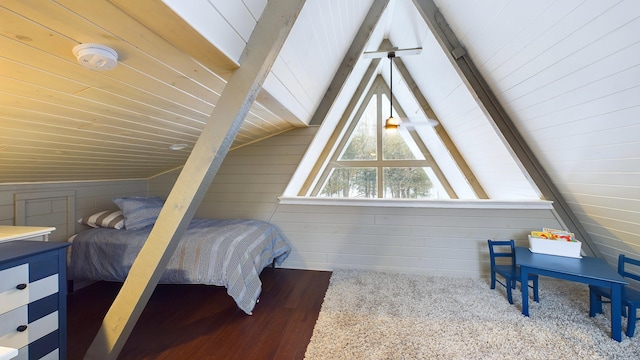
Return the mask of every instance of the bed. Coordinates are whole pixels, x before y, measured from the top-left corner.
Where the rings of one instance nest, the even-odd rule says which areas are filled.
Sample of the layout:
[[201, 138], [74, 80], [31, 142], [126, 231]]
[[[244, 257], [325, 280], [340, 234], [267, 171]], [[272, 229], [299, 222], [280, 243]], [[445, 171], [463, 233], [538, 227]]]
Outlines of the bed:
[[[252, 313], [261, 291], [262, 284], [259, 278], [261, 271], [269, 265], [280, 265], [290, 253], [290, 247], [277, 228], [272, 224], [262, 221], [250, 219], [208, 219], [194, 218], [185, 232], [158, 283], [167, 284], [200, 284], [224, 286], [241, 310], [248, 314]], [[79, 220], [79, 222], [93, 227], [73, 236], [68, 240], [72, 243], [69, 254], [67, 275], [70, 280], [83, 280], [124, 281], [136, 257], [150, 233], [155, 219], [141, 223], [121, 206], [122, 211], [104, 211]], [[154, 209], [156, 219], [160, 210]]]

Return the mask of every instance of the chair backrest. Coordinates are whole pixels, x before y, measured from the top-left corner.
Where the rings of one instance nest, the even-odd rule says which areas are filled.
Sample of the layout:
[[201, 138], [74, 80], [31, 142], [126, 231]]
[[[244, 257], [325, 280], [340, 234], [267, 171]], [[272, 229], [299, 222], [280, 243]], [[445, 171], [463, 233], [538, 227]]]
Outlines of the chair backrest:
[[491, 268], [495, 267], [496, 263], [496, 258], [510, 258], [510, 265], [515, 267], [515, 247], [514, 240], [493, 240], [489, 239], [488, 243], [490, 254]]
[[[624, 277], [633, 279], [640, 282], [640, 275], [638, 275], [640, 272], [640, 260], [635, 259], [627, 257], [620, 253], [618, 261], [618, 273]], [[632, 265], [631, 268], [635, 273], [629, 272], [629, 266], [625, 265]]]

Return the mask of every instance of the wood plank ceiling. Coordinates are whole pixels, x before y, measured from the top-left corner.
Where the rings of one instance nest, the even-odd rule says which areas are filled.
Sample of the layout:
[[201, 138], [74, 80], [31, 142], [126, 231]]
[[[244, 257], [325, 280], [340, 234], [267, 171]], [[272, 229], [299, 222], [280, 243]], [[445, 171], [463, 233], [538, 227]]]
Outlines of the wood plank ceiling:
[[[17, 1], [3, 1], [0, 5], [0, 160], [0, 183], [146, 178], [178, 167], [183, 164], [220, 96], [228, 77], [238, 65], [222, 53], [159, 0], [132, 2], [121, 0], [76, 1], [72, 0], [48, 1]], [[287, 111], [266, 91], [261, 91], [233, 144], [236, 148], [300, 126], [300, 121]], [[90, 70], [80, 66], [72, 53], [72, 47], [82, 43], [99, 43], [118, 51], [119, 63], [115, 69], [107, 71]], [[168, 148], [174, 144], [187, 144], [186, 150], [173, 151]]]
[[[235, 69], [246, 38], [266, 0], [205, 1], [222, 16], [222, 21], [213, 21], [210, 12], [203, 13], [204, 25], [210, 22], [210, 33], [229, 34], [234, 43], [214, 42], [195, 30], [160, 0], [131, 1], [121, 0], [35, 0], [31, 1], [3, 0], [0, 4], [0, 183], [147, 178], [182, 166], [192, 148], [171, 152], [167, 147], [178, 142], [193, 146], [231, 73]], [[638, 211], [640, 202], [639, 141], [640, 57], [640, 7], [636, 0], [583, 0], [497, 1], [435, 0], [445, 19], [537, 159], [606, 256], [612, 261], [620, 250], [640, 253]], [[445, 53], [415, 12], [415, 5], [429, 0], [391, 0], [366, 49], [376, 51], [384, 38], [400, 48], [422, 46], [423, 54], [403, 59], [409, 73], [491, 199], [529, 199], [535, 196], [509, 150], [464, 80], [451, 67], [452, 54]], [[354, 38], [373, 0], [308, 0], [234, 144], [236, 148], [308, 123]], [[76, 44], [97, 42], [118, 50], [121, 62], [114, 70], [100, 73], [79, 66], [71, 51]], [[368, 66], [360, 60], [351, 72], [343, 91], [331, 107], [328, 118], [340, 116]], [[234, 22], [234, 5], [245, 10]], [[219, 32], [222, 23], [229, 25], [228, 32]], [[173, 6], [181, 1], [165, 0]]]

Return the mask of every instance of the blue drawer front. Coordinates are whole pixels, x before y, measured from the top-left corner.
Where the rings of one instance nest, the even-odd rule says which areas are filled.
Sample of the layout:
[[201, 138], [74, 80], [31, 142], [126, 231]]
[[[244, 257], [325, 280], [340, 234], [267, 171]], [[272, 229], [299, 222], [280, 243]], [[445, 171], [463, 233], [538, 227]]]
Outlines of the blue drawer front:
[[29, 360], [35, 360], [39, 359], [53, 351], [58, 348], [59, 337], [58, 330], [56, 330], [41, 338], [29, 344]]
[[58, 252], [54, 252], [45, 254], [33, 257], [29, 262], [29, 276], [30, 282], [34, 282], [59, 272], [59, 259]]
[[58, 310], [59, 308], [59, 303], [58, 301], [59, 297], [59, 293], [55, 293], [46, 297], [31, 303], [28, 306], [28, 319], [29, 323], [35, 322], [37, 320]]
[[58, 293], [50, 295], [28, 304], [28, 322], [33, 323], [58, 310], [58, 329], [28, 344], [28, 359], [39, 359], [51, 353], [56, 351], [60, 359], [66, 359], [66, 330], [67, 326], [66, 299], [66, 249], [70, 243], [65, 243], [30, 241], [8, 241], [0, 244], [0, 270], [29, 263], [29, 282], [35, 282], [58, 273]]

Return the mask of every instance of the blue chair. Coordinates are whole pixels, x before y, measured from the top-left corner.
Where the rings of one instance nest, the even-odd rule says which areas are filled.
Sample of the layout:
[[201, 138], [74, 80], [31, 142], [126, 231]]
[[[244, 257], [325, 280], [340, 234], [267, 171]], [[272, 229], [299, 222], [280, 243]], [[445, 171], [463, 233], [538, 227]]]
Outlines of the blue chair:
[[[495, 289], [496, 281], [506, 288], [508, 301], [513, 305], [512, 290], [516, 288], [516, 283], [520, 281], [520, 269], [515, 264], [515, 249], [514, 240], [504, 240], [498, 241], [489, 239], [488, 244], [490, 253], [491, 289]], [[529, 273], [526, 290], [532, 287], [535, 302], [539, 302], [538, 285], [538, 275]], [[496, 264], [496, 258], [510, 258], [503, 264]], [[497, 279], [497, 275], [504, 277], [504, 283]], [[521, 289], [525, 289], [523, 285], [521, 283]], [[528, 285], [530, 280], [533, 285]]]
[[[629, 337], [633, 337], [637, 318], [637, 310], [640, 305], [640, 291], [634, 289], [628, 286], [624, 286], [622, 292], [622, 315], [627, 317], [627, 328], [625, 334]], [[590, 310], [589, 315], [592, 317], [598, 313], [602, 313], [602, 302], [611, 303], [611, 289], [590, 285]], [[623, 277], [635, 280], [640, 282], [640, 267], [640, 260], [630, 258], [620, 253], [618, 260], [618, 273]], [[629, 266], [633, 269], [635, 273], [628, 272]], [[608, 301], [602, 301], [603, 297], [609, 299]]]

